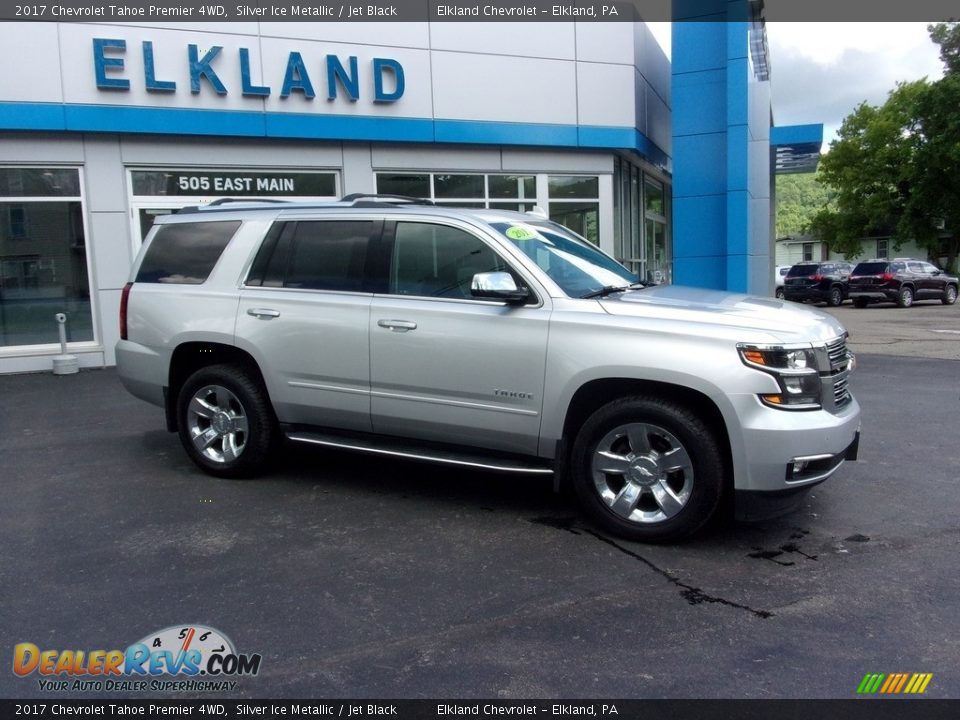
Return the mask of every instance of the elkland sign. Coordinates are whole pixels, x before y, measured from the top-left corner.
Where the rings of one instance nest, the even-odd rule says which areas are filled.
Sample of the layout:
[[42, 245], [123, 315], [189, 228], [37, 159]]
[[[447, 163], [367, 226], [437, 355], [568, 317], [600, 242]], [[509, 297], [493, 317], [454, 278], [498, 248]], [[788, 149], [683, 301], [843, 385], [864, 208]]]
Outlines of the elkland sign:
[[280, 99], [298, 95], [312, 101], [320, 92], [331, 102], [342, 97], [353, 103], [361, 99], [361, 77], [365, 74], [373, 77], [373, 103], [394, 103], [403, 96], [405, 89], [404, 67], [396, 59], [375, 57], [364, 63], [363, 70], [357, 56], [352, 55], [344, 59], [329, 53], [318, 67], [309, 65], [298, 50], [289, 52], [284, 71], [273, 86], [257, 84], [252, 80], [250, 49], [241, 46], [234, 57], [228, 57], [218, 45], [201, 50], [197, 44], [188, 44], [185, 49], [186, 68], [177, 75], [175, 69], [158, 67], [152, 40], [142, 40], [139, 50], [142, 56], [143, 77], [131, 79], [127, 66], [128, 45], [126, 39], [108, 38], [93, 38], [92, 45], [93, 66], [97, 89], [105, 91], [130, 91], [133, 82], [142, 82], [142, 87], [150, 93], [173, 94], [186, 85], [194, 95], [211, 91], [223, 97], [232, 92], [223, 79], [223, 66], [231, 62], [239, 65], [241, 83], [239, 90], [244, 97], [264, 98], [270, 96], [278, 85]]

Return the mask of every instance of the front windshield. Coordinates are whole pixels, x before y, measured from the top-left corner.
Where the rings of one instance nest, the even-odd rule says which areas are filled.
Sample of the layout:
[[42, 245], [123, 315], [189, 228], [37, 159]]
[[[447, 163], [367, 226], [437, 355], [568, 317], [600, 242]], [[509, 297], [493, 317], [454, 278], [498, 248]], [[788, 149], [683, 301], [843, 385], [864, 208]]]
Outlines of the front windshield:
[[570, 297], [581, 297], [608, 287], [625, 287], [638, 282], [637, 276], [581, 238], [558, 224], [546, 222], [523, 222], [519, 223], [495, 223], [491, 225], [530, 258]]

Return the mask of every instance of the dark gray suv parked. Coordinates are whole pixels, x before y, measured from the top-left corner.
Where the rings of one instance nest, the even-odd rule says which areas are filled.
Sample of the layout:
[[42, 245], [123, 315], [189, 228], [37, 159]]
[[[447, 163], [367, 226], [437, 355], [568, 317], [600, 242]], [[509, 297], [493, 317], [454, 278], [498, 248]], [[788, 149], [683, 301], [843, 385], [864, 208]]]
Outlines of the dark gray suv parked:
[[839, 261], [830, 262], [808, 262], [796, 264], [788, 271], [784, 285], [784, 296], [787, 300], [800, 302], [805, 301], [824, 302], [828, 305], [834, 307], [841, 305], [847, 296], [847, 279], [853, 267], [850, 263]]
[[929, 262], [906, 258], [894, 260], [880, 259], [858, 263], [849, 280], [849, 295], [856, 308], [863, 308], [873, 302], [894, 302], [900, 307], [910, 307], [915, 300], [939, 300], [946, 305], [955, 304], [958, 293], [958, 278], [945, 273]]

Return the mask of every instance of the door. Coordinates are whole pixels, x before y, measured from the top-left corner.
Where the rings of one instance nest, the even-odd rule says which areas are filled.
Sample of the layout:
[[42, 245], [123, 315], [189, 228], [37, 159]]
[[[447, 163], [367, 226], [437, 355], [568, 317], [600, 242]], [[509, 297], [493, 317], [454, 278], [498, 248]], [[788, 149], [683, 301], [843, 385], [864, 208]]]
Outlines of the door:
[[419, 221], [400, 221], [392, 229], [392, 241], [385, 244], [390, 256], [388, 294], [374, 296], [370, 320], [371, 380], [371, 413], [374, 432], [536, 455], [541, 417], [549, 307], [543, 300], [519, 307], [496, 301], [474, 299], [470, 293], [471, 279], [478, 272], [511, 271], [509, 264], [472, 230], [447, 224]]
[[367, 284], [370, 245], [380, 236], [382, 220], [335, 220], [277, 222], [263, 243], [241, 293], [236, 326], [237, 344], [258, 359], [279, 420], [285, 423], [306, 424], [364, 431], [370, 431], [370, 407], [369, 324], [372, 295]]

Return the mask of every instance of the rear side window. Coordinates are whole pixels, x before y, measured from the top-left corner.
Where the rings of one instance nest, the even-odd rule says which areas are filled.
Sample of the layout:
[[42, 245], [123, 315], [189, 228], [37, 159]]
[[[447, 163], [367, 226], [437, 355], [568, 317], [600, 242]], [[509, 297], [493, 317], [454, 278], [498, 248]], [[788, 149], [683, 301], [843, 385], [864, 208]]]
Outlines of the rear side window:
[[217, 221], [213, 222], [181, 223], [162, 226], [152, 240], [138, 271], [135, 281], [141, 283], [201, 284], [206, 280], [227, 245], [241, 225], [240, 221]]
[[854, 274], [861, 275], [872, 275], [881, 274], [887, 271], [888, 262], [864, 262], [857, 265], [854, 270]]
[[799, 264], [791, 267], [786, 277], [805, 277], [816, 274], [820, 266], [816, 264]]
[[375, 226], [374, 221], [317, 221], [297, 223], [284, 287], [344, 291], [362, 291], [364, 282], [364, 269], [369, 242]]
[[366, 269], [370, 244], [378, 238], [382, 227], [382, 221], [350, 220], [285, 221], [275, 224], [265, 239], [246, 281], [247, 286], [280, 287], [301, 289], [358, 292], [367, 292]]

